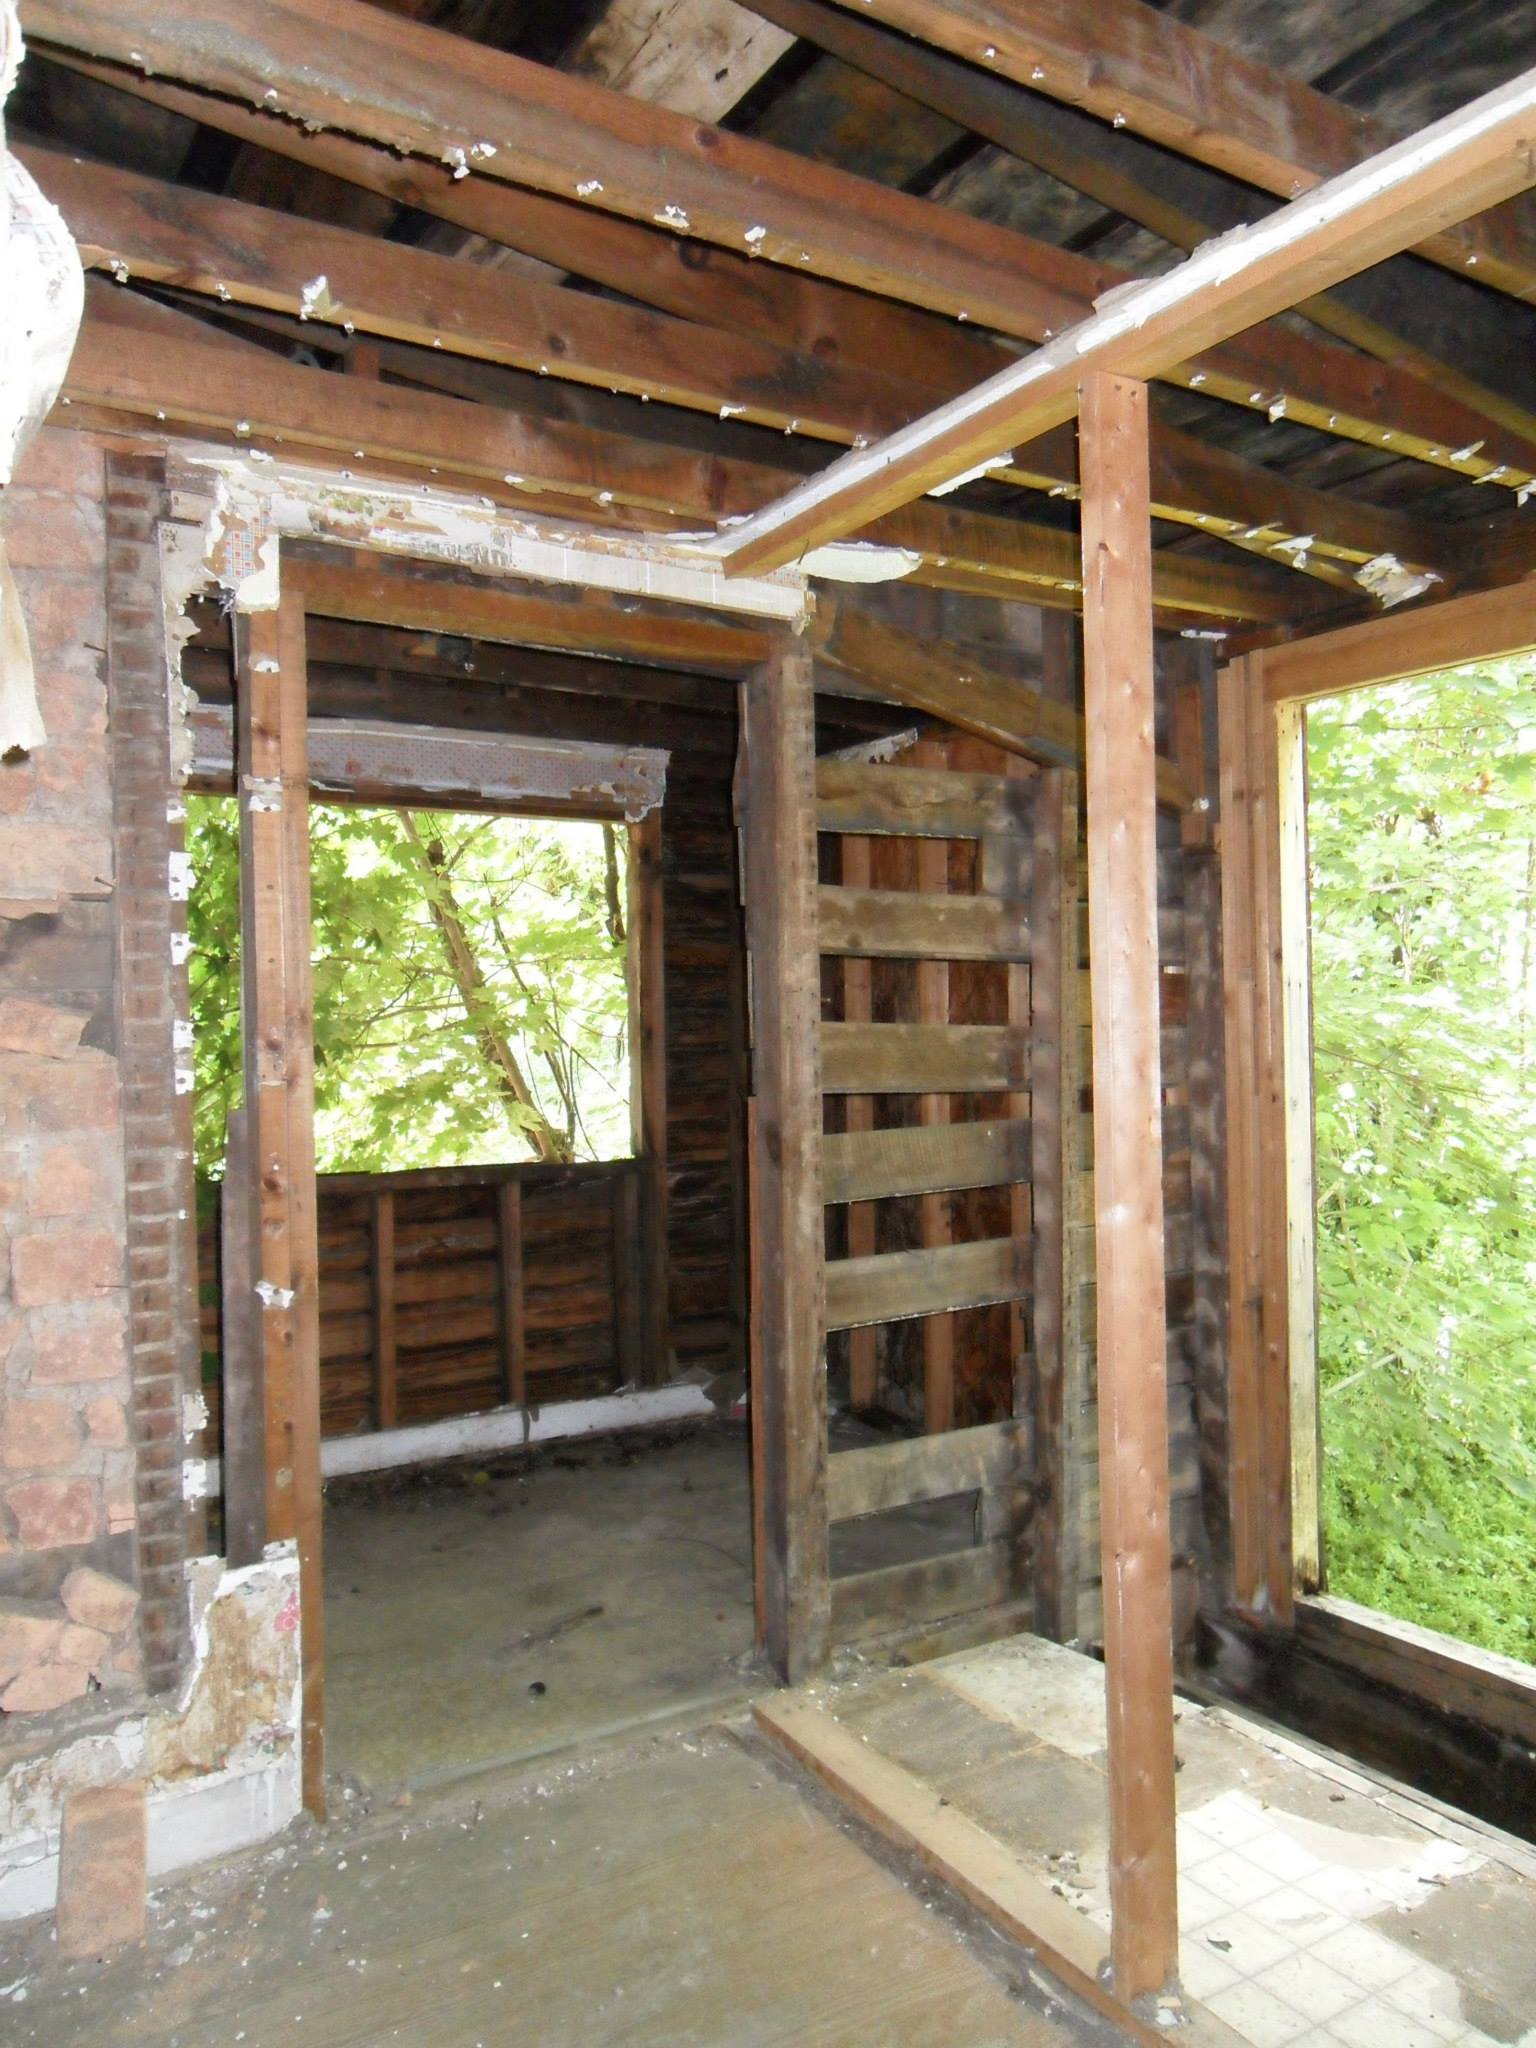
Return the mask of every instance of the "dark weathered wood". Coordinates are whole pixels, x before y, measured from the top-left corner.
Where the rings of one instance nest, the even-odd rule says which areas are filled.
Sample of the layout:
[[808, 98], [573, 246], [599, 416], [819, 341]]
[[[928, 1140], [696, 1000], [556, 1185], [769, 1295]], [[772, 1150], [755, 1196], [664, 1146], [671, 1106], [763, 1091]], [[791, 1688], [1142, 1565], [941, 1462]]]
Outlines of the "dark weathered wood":
[[510, 1179], [497, 1187], [497, 1260], [499, 1307], [498, 1337], [502, 1401], [522, 1406], [527, 1397], [526, 1347], [521, 1186]]
[[787, 634], [769, 661], [749, 676], [744, 694], [746, 919], [752, 971], [754, 1134], [752, 1151], [754, 1324], [752, 1352], [753, 1448], [760, 1598], [757, 1629], [764, 1652], [786, 1681], [797, 1682], [820, 1664], [826, 1652], [829, 1620], [824, 1339], [823, 1221], [820, 1180], [821, 1107], [814, 775], [813, 679], [809, 651]]
[[1014, 1541], [998, 1540], [964, 1550], [839, 1578], [832, 1582], [832, 1627], [838, 1642], [850, 1642], [916, 1628], [949, 1616], [1003, 1605], [1017, 1599], [1028, 1583], [1028, 1550]]
[[375, 1428], [382, 1430], [395, 1427], [398, 1421], [398, 1367], [395, 1232], [395, 1196], [391, 1190], [379, 1190], [372, 1199], [372, 1246], [374, 1417]]
[[643, 1297], [646, 1282], [641, 1259], [641, 1177], [634, 1172], [610, 1181], [612, 1252], [612, 1314], [616, 1377], [620, 1386], [640, 1383], [644, 1370], [646, 1307]]
[[1000, 1186], [1028, 1180], [1031, 1172], [1031, 1129], [1028, 1120], [1015, 1118], [940, 1125], [885, 1128], [827, 1135], [823, 1142], [823, 1197], [827, 1203], [868, 1201], [887, 1197]]
[[[983, 896], [964, 896], [823, 886], [819, 894], [820, 945], [824, 954], [913, 959], [926, 963], [944, 960], [999, 960], [1028, 958], [1029, 936], [1025, 917], [1020, 907]], [[920, 1020], [937, 1025], [937, 1018]]]
[[[874, 1407], [879, 1391], [878, 1335], [870, 1325], [848, 1332], [849, 1403], [856, 1412]], [[827, 1176], [836, 1174], [836, 1146], [842, 1145], [844, 1157], [874, 1131], [874, 1104], [872, 1096], [849, 1092], [843, 1104], [844, 1131], [838, 1138], [823, 1140], [824, 1200], [838, 1199], [827, 1190]], [[872, 1015], [872, 962], [850, 955], [841, 965], [843, 1026], [868, 1025]], [[872, 1256], [876, 1249], [876, 1212], [871, 1202], [851, 1200], [845, 1222], [847, 1257]], [[869, 888], [871, 881], [871, 851], [868, 839], [845, 831], [840, 849], [840, 877], [844, 887]], [[824, 770], [838, 764], [818, 763], [818, 822], [825, 829], [838, 829], [823, 824]], [[830, 1086], [824, 1024], [822, 1085], [825, 1092]]]
[[844, 833], [916, 835], [940, 838], [978, 838], [988, 833], [1018, 830], [1025, 808], [1022, 787], [1004, 777], [936, 768], [822, 759], [817, 766], [818, 823], [821, 830]]
[[1076, 1574], [1082, 1351], [1080, 1233], [1072, 1229], [1076, 1187], [1082, 1169], [1080, 1103], [1083, 1083], [1077, 971], [1079, 798], [1077, 776], [1069, 770], [1052, 770], [1037, 782], [1031, 878], [1030, 921], [1035, 943], [1030, 972], [1033, 1294], [1034, 1409], [1038, 1498], [1035, 1531], [1035, 1613], [1038, 1632], [1063, 1642], [1076, 1637]]
[[258, 1198], [247, 1138], [247, 1111], [242, 1107], [229, 1113], [219, 1235], [221, 1390], [221, 1473], [225, 1555], [232, 1566], [259, 1562], [266, 1540], [264, 1361], [253, 1257], [256, 1246], [254, 1207]]
[[[925, 1318], [922, 1329], [924, 1426], [930, 1435], [953, 1429], [955, 1416], [955, 1315], [946, 1313]], [[947, 958], [918, 959], [914, 980], [918, 1024], [946, 1028], [950, 1020], [950, 968]], [[949, 890], [949, 841], [923, 835], [915, 847], [915, 877], [918, 889], [937, 905]], [[948, 1190], [928, 1189], [919, 1199], [919, 1236], [924, 1247], [945, 1247], [953, 1242], [954, 1222]], [[918, 1099], [919, 1131], [936, 1132], [949, 1123], [951, 1104], [947, 1092], [929, 1090]], [[946, 757], [942, 741], [922, 740], [910, 753], [918, 772], [943, 770]], [[908, 771], [904, 768], [891, 771], [898, 778]]]
[[1008, 1300], [1029, 1290], [1028, 1247], [1009, 1237], [830, 1262], [826, 1270], [826, 1321], [829, 1329], [900, 1320]]
[[1087, 805], [1095, 1145], [1098, 1388], [1108, 1745], [1113, 1989], [1123, 2004], [1158, 1992], [1176, 1976], [1178, 1966], [1160, 1077], [1158, 927], [1146, 387], [1128, 379], [1095, 375], [1084, 382], [1081, 401]]
[[[1381, 122], [1137, 0], [1115, 0], [1088, 19], [1042, 0], [1012, 0], [1006, 13], [975, 0], [868, 0], [874, 17], [974, 62], [983, 36], [988, 62], [997, 72], [1287, 199], [1367, 159], [1400, 138]], [[1536, 287], [1536, 212], [1524, 201], [1512, 200], [1489, 216], [1446, 228], [1440, 217], [1427, 220], [1419, 254], [1526, 299]]]
[[631, 1134], [635, 1156], [643, 1162], [640, 1218], [644, 1289], [644, 1384], [659, 1385], [667, 1376], [669, 1364], [669, 1270], [668, 1247], [669, 1178], [667, 1136], [667, 1053], [662, 849], [663, 813], [658, 807], [630, 828], [628, 956], [630, 1008]]
[[1012, 1486], [1030, 1471], [1033, 1430], [1027, 1421], [1012, 1419], [941, 1434], [913, 1437], [834, 1453], [829, 1460], [828, 1514], [833, 1523], [956, 1494]]
[[870, 1024], [849, 1022], [825, 1024], [822, 1033], [823, 1087], [830, 1093], [919, 1093], [943, 1090], [958, 1093], [990, 1093], [1027, 1088], [1032, 1057], [1026, 1034], [1005, 1026], [969, 1025]]
[[[1083, 725], [1075, 710], [1001, 671], [989, 670], [968, 655], [957, 664], [953, 652], [880, 620], [845, 601], [820, 605], [811, 628], [820, 660], [873, 683], [897, 701], [942, 718], [959, 729], [1047, 765], [1077, 765], [1082, 759]], [[1159, 761], [1159, 796], [1174, 805], [1184, 801], [1183, 779], [1174, 763]]]
[[256, 1290], [262, 1305], [261, 1336], [266, 1422], [267, 1539], [297, 1541], [301, 1591], [302, 1769], [305, 1804], [320, 1818], [324, 1812], [324, 1622], [321, 1529], [319, 1328], [313, 1120], [313, 1052], [310, 981], [310, 887], [304, 614], [298, 596], [286, 587], [278, 610], [241, 615], [237, 621], [242, 909], [242, 1002], [248, 1139], [257, 1188]]

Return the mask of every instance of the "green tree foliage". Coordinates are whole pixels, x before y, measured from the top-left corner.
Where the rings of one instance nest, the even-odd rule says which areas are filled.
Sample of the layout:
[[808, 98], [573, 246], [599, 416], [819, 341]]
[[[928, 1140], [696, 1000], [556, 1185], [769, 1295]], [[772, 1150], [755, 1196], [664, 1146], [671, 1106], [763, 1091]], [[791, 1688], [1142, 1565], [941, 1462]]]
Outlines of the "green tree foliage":
[[1330, 1588], [1378, 1609], [1528, 1660], [1536, 1659], [1536, 1257], [1530, 1221], [1536, 1188], [1536, 662], [1525, 660], [1405, 682], [1317, 704], [1309, 715], [1325, 1563]]
[[[311, 809], [317, 1158], [320, 1171], [363, 1171], [534, 1158], [622, 1157], [630, 1150], [622, 831], [599, 824], [314, 804]], [[190, 799], [187, 834], [196, 882], [189, 905], [197, 1163], [204, 1176], [221, 1172], [227, 1112], [240, 1100], [238, 823], [233, 799]]]

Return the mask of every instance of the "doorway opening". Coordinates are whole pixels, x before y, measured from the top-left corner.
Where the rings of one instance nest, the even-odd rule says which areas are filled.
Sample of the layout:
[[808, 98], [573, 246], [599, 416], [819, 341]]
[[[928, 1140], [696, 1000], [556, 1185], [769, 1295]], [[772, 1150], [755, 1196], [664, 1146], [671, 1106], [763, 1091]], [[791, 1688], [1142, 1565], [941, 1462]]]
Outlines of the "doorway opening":
[[1327, 1590], [1485, 1650], [1536, 1662], [1536, 1008], [1536, 658], [1528, 655], [1317, 699], [1306, 710], [1311, 917], [1322, 1531]]

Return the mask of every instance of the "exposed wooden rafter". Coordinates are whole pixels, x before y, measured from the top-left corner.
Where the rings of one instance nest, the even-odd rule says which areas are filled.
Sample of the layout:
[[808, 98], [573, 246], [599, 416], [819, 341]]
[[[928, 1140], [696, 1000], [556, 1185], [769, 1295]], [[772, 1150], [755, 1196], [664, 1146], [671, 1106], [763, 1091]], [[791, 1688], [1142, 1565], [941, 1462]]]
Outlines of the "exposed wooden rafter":
[[[1287, 199], [1376, 156], [1402, 138], [1392, 129], [1329, 95], [1256, 61], [1141, 0], [1097, 0], [1091, 9], [1064, 7], [1056, 0], [839, 0], [919, 39], [1123, 126]], [[1526, 300], [1536, 296], [1536, 210], [1514, 201], [1484, 219], [1428, 223], [1412, 245], [1430, 260]]]
[[[118, 416], [207, 431], [249, 446], [410, 469], [422, 478], [473, 490], [523, 510], [563, 502], [570, 515], [604, 522], [627, 507], [657, 529], [692, 527], [771, 504], [792, 480], [789, 472], [760, 463], [720, 459], [606, 432], [330, 373], [202, 340], [198, 323], [183, 318], [194, 339], [181, 339], [168, 329], [152, 351], [133, 344], [132, 333], [93, 311], [83, 326], [64, 386], [65, 419], [88, 407], [92, 418]], [[1069, 533], [937, 504], [923, 504], [871, 526], [868, 537], [917, 556], [914, 579], [1022, 599], [1072, 604], [1081, 582]], [[1299, 592], [1277, 571], [1174, 557], [1159, 566], [1158, 601], [1176, 616], [1281, 621], [1295, 614]]]
[[[1035, 343], [1081, 319], [1125, 274], [1051, 245], [557, 73], [346, 0], [212, 0], [197, 9], [168, 11], [151, 0], [27, 0], [23, 18], [35, 38], [251, 99], [310, 124], [343, 130], [475, 176], [525, 186], [798, 271], [803, 269]], [[1278, 329], [1232, 339], [1198, 360], [1165, 363], [1158, 374], [1253, 410], [1282, 410], [1322, 430], [1454, 468], [1453, 451], [1485, 440], [1484, 465], [1501, 462], [1525, 476], [1520, 450], [1495, 446], [1483, 417], [1410, 375]], [[329, 51], [323, 79], [307, 59], [318, 40]]]
[[1426, 230], [1455, 221], [1536, 182], [1536, 73], [1531, 71], [1254, 225], [1204, 246], [1172, 272], [1118, 292], [1085, 323], [983, 385], [871, 449], [856, 451], [721, 542], [720, 553], [735, 574], [784, 562], [1022, 444], [1076, 416], [1081, 380], [1098, 372], [1153, 377], [1167, 361], [1196, 353], [1421, 239]]

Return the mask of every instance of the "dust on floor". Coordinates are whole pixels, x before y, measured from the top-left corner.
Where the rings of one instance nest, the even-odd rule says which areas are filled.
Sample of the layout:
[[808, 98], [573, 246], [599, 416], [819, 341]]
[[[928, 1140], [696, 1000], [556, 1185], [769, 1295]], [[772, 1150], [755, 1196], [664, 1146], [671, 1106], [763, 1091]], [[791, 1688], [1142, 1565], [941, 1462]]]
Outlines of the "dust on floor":
[[524, 2048], [1106, 2048], [1110, 2035], [1043, 1996], [1021, 1963], [999, 1973], [921, 1890], [908, 1887], [753, 1750], [718, 1725], [641, 1736], [584, 1759], [488, 1776], [474, 1799], [462, 1788], [370, 1806], [363, 1797], [323, 1832], [306, 1823], [287, 1842], [157, 1892], [147, 1947], [98, 1964], [62, 1966], [39, 1927], [0, 1985], [0, 2032], [12, 2048], [379, 2048], [462, 2048], [515, 2042]]

